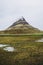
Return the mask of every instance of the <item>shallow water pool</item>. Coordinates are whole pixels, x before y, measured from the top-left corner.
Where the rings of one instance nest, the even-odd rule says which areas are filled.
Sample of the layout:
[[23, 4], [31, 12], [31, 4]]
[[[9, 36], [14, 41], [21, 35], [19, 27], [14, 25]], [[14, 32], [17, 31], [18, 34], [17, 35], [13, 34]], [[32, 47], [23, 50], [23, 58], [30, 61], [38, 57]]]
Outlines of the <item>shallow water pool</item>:
[[10, 52], [14, 52], [16, 49], [10, 45], [4, 44], [0, 44], [0, 48], [2, 48], [2, 50]]

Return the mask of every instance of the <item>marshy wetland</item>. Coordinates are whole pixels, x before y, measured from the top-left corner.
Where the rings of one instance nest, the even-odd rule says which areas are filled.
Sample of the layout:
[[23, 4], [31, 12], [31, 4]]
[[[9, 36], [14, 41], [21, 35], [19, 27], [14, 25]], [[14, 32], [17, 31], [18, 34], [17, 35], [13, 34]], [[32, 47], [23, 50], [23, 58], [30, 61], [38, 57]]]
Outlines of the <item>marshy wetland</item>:
[[37, 35], [39, 34], [35, 35], [36, 34], [32, 35], [0, 35], [0, 65], [43, 65], [43, 41], [41, 42], [37, 40], [39, 40], [43, 39], [43, 34]]

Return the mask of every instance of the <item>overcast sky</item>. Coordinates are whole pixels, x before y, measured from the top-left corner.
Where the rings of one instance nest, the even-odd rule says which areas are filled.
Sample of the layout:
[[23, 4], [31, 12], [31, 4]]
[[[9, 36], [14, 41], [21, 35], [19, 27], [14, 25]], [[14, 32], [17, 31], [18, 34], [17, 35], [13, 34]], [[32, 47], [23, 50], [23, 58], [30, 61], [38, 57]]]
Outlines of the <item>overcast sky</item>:
[[0, 30], [6, 29], [9, 25], [10, 26], [14, 21], [15, 23], [15, 20], [22, 16], [32, 25], [35, 27], [39, 28], [39, 29], [43, 30], [43, 0], [0, 0]]

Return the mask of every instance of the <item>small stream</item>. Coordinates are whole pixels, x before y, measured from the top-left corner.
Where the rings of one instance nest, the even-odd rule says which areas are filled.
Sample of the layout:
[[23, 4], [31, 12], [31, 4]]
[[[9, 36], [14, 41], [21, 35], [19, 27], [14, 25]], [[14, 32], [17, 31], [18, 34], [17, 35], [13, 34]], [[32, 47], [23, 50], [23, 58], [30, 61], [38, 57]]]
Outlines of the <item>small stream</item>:
[[5, 51], [12, 52], [16, 51], [16, 49], [10, 45], [4, 44], [0, 44], [0, 48], [1, 48]]

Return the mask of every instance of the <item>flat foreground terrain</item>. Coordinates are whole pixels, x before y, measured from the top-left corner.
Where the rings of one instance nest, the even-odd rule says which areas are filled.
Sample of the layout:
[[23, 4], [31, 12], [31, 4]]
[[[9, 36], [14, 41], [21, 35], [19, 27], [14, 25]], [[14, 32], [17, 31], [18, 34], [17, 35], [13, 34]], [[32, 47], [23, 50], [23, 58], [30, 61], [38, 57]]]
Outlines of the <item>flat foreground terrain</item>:
[[[0, 45], [2, 44], [5, 45], [9, 45], [7, 46], [2, 46], [4, 47], [0, 46], [0, 64], [1, 65], [43, 65], [43, 42], [36, 42], [37, 40], [43, 38], [43, 35], [41, 34], [32, 34], [34, 35], [30, 34], [32, 35], [0, 35]], [[9, 46], [13, 47], [15, 50], [11, 51], [5, 50], [4, 51], [5, 47], [9, 47]]]

